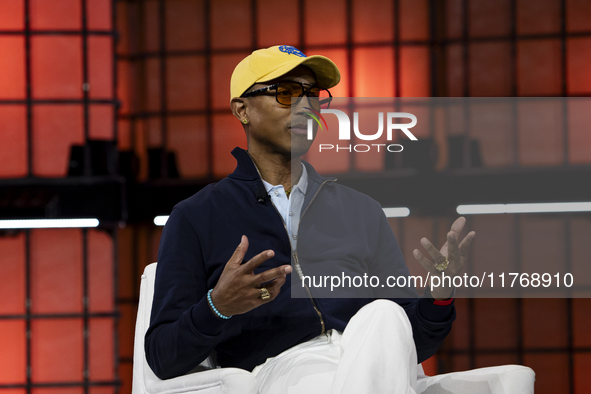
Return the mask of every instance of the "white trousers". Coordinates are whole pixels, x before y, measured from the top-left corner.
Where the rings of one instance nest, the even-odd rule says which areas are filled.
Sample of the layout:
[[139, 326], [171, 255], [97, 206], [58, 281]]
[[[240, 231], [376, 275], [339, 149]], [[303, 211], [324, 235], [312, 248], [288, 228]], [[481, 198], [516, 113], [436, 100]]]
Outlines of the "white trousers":
[[342, 334], [334, 330], [292, 348], [258, 366], [254, 370], [260, 394], [343, 394], [386, 393], [415, 394], [417, 381], [417, 358], [412, 333], [412, 328], [404, 310], [396, 303], [386, 300], [377, 300], [361, 308], [350, 321]]
[[333, 330], [292, 348], [254, 368], [259, 394], [362, 394], [366, 393], [379, 394], [451, 393], [458, 394], [534, 394], [534, 373], [530, 368], [514, 365], [485, 368], [430, 377], [425, 376], [418, 365], [411, 325], [404, 310], [396, 303], [386, 300], [377, 300], [361, 308], [351, 320], [342, 334]]

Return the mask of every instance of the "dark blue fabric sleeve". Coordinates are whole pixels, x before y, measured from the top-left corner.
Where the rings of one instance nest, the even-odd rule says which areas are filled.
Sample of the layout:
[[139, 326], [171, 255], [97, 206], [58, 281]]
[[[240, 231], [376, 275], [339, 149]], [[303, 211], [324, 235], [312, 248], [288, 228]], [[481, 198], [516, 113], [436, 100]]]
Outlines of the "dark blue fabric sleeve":
[[207, 299], [207, 278], [197, 233], [179, 208], [174, 208], [165, 226], [161, 238], [156, 275], [154, 297], [149, 328], [145, 337], [145, 351], [148, 364], [159, 379], [166, 379], [182, 375], [190, 371], [207, 358], [221, 338], [228, 321], [215, 316], [209, 307]]

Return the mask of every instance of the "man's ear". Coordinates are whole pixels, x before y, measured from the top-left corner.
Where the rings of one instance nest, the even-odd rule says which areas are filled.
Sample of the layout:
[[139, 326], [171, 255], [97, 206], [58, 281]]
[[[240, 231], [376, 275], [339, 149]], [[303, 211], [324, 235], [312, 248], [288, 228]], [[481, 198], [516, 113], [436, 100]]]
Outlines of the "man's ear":
[[235, 117], [240, 121], [244, 120], [242, 119], [247, 119], [246, 112], [246, 103], [244, 99], [242, 98], [233, 98], [231, 101], [231, 110]]

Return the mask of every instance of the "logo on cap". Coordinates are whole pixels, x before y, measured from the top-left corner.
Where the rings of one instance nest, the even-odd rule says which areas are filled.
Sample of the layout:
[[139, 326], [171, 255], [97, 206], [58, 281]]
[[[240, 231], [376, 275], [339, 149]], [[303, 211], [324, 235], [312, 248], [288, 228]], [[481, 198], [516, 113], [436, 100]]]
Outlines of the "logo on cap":
[[279, 46], [279, 50], [288, 54], [292, 54], [301, 57], [306, 57], [306, 55], [302, 52], [296, 48], [292, 46], [282, 45], [283, 46]]

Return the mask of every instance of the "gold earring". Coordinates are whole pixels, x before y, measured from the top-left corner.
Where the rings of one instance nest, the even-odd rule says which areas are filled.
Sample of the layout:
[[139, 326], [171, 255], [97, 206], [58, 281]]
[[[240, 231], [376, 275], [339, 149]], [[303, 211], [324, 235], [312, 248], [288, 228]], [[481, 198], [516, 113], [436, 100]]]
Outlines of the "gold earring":
[[241, 122], [245, 125], [249, 123], [248, 119], [242, 119]]

